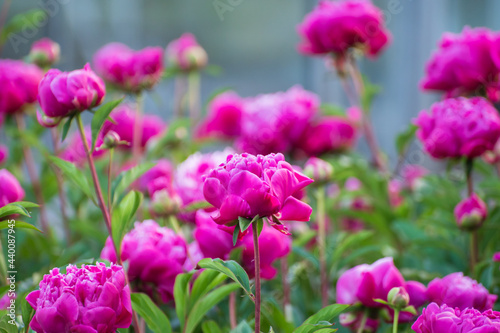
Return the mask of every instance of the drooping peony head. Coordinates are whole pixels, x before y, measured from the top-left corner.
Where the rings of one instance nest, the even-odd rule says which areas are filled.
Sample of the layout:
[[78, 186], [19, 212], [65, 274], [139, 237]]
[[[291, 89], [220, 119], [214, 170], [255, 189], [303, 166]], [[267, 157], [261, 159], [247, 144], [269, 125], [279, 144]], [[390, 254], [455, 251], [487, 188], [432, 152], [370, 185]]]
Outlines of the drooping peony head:
[[4, 169], [0, 169], [0, 208], [8, 204], [15, 202], [20, 201], [24, 198], [25, 194], [23, 189], [18, 181], [8, 170]]
[[[260, 275], [262, 279], [272, 279], [276, 276], [277, 272], [276, 268], [273, 267], [273, 264], [277, 259], [285, 257], [290, 253], [292, 240], [290, 237], [285, 237], [278, 231], [264, 223], [262, 231], [258, 238], [261, 264], [260, 267], [261, 268]], [[243, 247], [242, 258], [242, 265], [248, 274], [250, 278], [255, 278], [255, 262], [253, 236], [253, 231], [249, 229], [249, 231], [241, 240], [238, 245]]]
[[495, 55], [494, 48], [495, 42], [498, 38], [493, 32], [485, 28], [475, 28], [465, 27], [463, 31], [459, 34], [445, 33], [438, 44], [438, 50], [435, 51], [426, 67], [426, 77], [420, 82], [422, 89], [427, 90], [443, 91], [448, 97], [452, 97], [462, 95], [474, 95], [485, 94], [495, 102], [500, 98], [500, 86], [498, 81], [499, 67], [500, 63], [495, 64]]
[[44, 115], [49, 118], [56, 118], [55, 122], [76, 112], [80, 112], [98, 106], [103, 100], [106, 92], [104, 82], [93, 72], [87, 63], [83, 69], [76, 70], [69, 72], [62, 72], [56, 69], [52, 69], [48, 71], [40, 82], [38, 100]]
[[221, 139], [232, 139], [238, 137], [241, 133], [241, 120], [243, 116], [243, 108], [244, 100], [233, 91], [229, 91], [217, 95], [208, 105], [207, 110], [208, 116], [203, 122], [197, 130], [197, 136], [201, 138], [209, 137], [213, 137]]
[[457, 333], [493, 333], [500, 332], [500, 312], [489, 310], [483, 312], [470, 308], [463, 310], [450, 307], [445, 304], [441, 306], [435, 303], [431, 303], [426, 308], [422, 310], [422, 313], [411, 327], [416, 333], [436, 333], [440, 332]]
[[352, 0], [330, 1], [322, 0], [312, 12], [307, 15], [302, 23], [297, 28], [299, 34], [302, 38], [302, 42], [297, 46], [300, 52], [307, 55], [321, 55], [332, 53], [343, 57], [350, 48], [358, 48], [362, 50], [370, 57], [376, 57], [381, 51], [390, 41], [391, 37], [390, 32], [384, 27], [383, 13], [380, 9], [373, 5], [370, 0]]
[[[221, 225], [234, 225], [239, 217], [252, 219], [257, 216], [261, 218], [270, 218], [274, 216], [271, 220], [295, 221], [308, 221], [312, 211], [311, 207], [293, 196], [314, 181], [295, 170], [290, 164], [286, 162], [282, 154], [254, 155], [245, 153], [240, 155], [228, 155], [226, 162], [209, 172], [204, 182], [203, 193], [206, 200], [218, 209], [212, 216], [215, 222]], [[273, 225], [277, 229], [281, 228]]]
[[132, 321], [132, 311], [129, 287], [126, 283], [123, 268], [114, 264], [107, 268], [103, 262], [95, 265], [82, 265], [81, 269], [69, 264], [65, 273], [61, 273], [58, 268], [51, 269], [50, 274], [45, 274], [39, 285], [40, 289], [32, 292], [25, 298], [36, 311], [29, 327], [38, 333], [82, 332], [91, 332], [114, 333], [119, 328], [128, 328]]
[[[173, 300], [173, 289], [176, 276], [183, 272], [183, 266], [187, 257], [187, 245], [184, 239], [176, 234], [173, 230], [165, 227], [160, 227], [154, 220], [147, 220], [143, 222], [136, 222], [134, 228], [124, 236], [122, 243], [122, 248], [121, 259], [128, 262], [128, 275], [130, 283], [138, 290], [149, 294], [154, 300], [158, 299], [165, 303]], [[116, 253], [112, 242], [109, 237], [105, 246], [101, 253], [101, 258], [106, 259], [112, 262], [116, 262]]]
[[159, 82], [163, 73], [163, 50], [159, 47], [149, 47], [136, 51], [121, 43], [109, 43], [98, 50], [94, 56], [93, 63], [98, 73], [108, 82], [127, 92], [137, 93], [145, 89], [150, 89]]
[[441, 305], [445, 304], [451, 307], [458, 308], [461, 310], [468, 308], [474, 308], [480, 311], [484, 311], [492, 308], [497, 299], [496, 295], [489, 294], [488, 290], [476, 281], [464, 275], [460, 272], [456, 272], [448, 275], [443, 278], [437, 278], [433, 280], [428, 284], [427, 295], [430, 301]]
[[31, 64], [27, 64], [20, 60], [0, 59], [0, 114], [12, 114], [18, 112], [22, 112], [26, 106], [36, 102], [38, 93], [38, 85], [43, 76], [43, 71], [36, 66]]
[[456, 221], [459, 227], [465, 229], [469, 230], [473, 230], [478, 228], [482, 225], [485, 220], [487, 216], [488, 212], [486, 204], [477, 194], [473, 193], [471, 196], [461, 201], [455, 208], [454, 213]]
[[193, 233], [193, 237], [197, 242], [204, 257], [209, 258], [219, 258], [223, 260], [228, 259], [230, 252], [234, 247], [232, 237], [229, 233], [218, 228], [220, 226], [213, 221], [210, 213], [203, 210], [198, 210], [196, 213], [196, 227]]
[[208, 56], [206, 52], [198, 43], [194, 35], [190, 33], [185, 33], [179, 38], [172, 41], [167, 45], [166, 50], [167, 61], [169, 65], [183, 71], [198, 70], [204, 68], [208, 62]]
[[48, 38], [42, 38], [32, 44], [30, 52], [28, 56], [31, 62], [42, 68], [46, 68], [51, 66], [55, 63], [59, 61], [60, 57], [60, 45], [52, 40]]
[[[79, 132], [75, 132], [70, 136], [69, 141], [65, 148], [61, 151], [59, 157], [80, 167], [82, 167], [86, 162], [87, 157], [86, 152], [81, 136]], [[92, 140], [91, 129], [89, 125], [84, 128], [85, 135], [89, 148], [91, 148]], [[96, 159], [104, 156], [105, 152], [106, 151], [97, 149], [92, 152], [92, 156]], [[96, 147], [100, 147], [103, 142], [101, 133], [97, 138], [96, 143]]]
[[[133, 148], [135, 124], [138, 120], [138, 115], [137, 110], [126, 104], [124, 104], [119, 106], [111, 112], [110, 117], [114, 122], [114, 123], [108, 120], [104, 123], [102, 130], [103, 135], [106, 135], [109, 131], [113, 131], [117, 133], [121, 141], [129, 143], [118, 146], [122, 149], [129, 150]], [[142, 122], [142, 133], [140, 142], [141, 148], [145, 148], [149, 141], [161, 134], [166, 130], [166, 126], [161, 118], [155, 115], [149, 115], [147, 114], [142, 116], [141, 120]]]
[[479, 97], [468, 98], [461, 97], [446, 99], [436, 103], [431, 106], [430, 112], [422, 111], [414, 122], [419, 128], [416, 135], [423, 144], [426, 151], [433, 157], [438, 159], [462, 157], [473, 158], [481, 155], [485, 152], [492, 149], [500, 136], [500, 118], [497, 111], [486, 99]]

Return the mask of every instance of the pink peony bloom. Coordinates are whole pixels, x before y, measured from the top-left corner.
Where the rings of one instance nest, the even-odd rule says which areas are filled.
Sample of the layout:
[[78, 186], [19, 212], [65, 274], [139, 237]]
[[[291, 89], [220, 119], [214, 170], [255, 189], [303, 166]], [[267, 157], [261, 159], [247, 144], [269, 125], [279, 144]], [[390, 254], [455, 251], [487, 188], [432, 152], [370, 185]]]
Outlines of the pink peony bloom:
[[207, 112], [209, 114], [197, 130], [197, 136], [201, 138], [208, 137], [213, 137], [223, 139], [230, 139], [238, 137], [241, 133], [241, 120], [243, 116], [243, 110], [244, 100], [235, 93], [236, 92], [229, 91], [216, 96], [208, 105]]
[[201, 250], [198, 243], [194, 240], [188, 247], [188, 252], [189, 254], [183, 266], [184, 271], [188, 272], [193, 270], [197, 268], [198, 262], [206, 257]]
[[218, 228], [219, 225], [215, 223], [208, 212], [202, 210], [196, 211], [196, 227], [193, 233], [193, 237], [197, 242], [201, 251], [206, 258], [219, 258], [225, 260], [229, 258], [229, 254], [234, 247], [232, 237], [229, 233]]
[[[125, 235], [122, 244], [122, 248], [121, 259], [128, 262], [128, 275], [130, 282], [137, 290], [148, 293], [155, 300], [159, 298], [165, 303], [173, 300], [173, 289], [176, 276], [183, 272], [183, 266], [187, 258], [187, 245], [184, 239], [176, 234], [173, 230], [165, 227], [160, 227], [154, 220], [147, 220], [141, 223], [136, 221], [134, 229]], [[101, 253], [101, 258], [108, 260], [112, 262], [116, 262], [116, 254], [111, 240], [109, 237]]]
[[62, 72], [56, 69], [52, 69], [48, 71], [40, 82], [38, 100], [43, 113], [50, 118], [59, 118], [68, 116], [73, 113], [83, 111], [98, 106], [103, 100], [106, 92], [104, 82], [93, 72], [87, 63], [83, 69], [76, 70], [69, 72]]
[[27, 64], [18, 60], [2, 59], [0, 62], [0, 114], [11, 114], [23, 111], [24, 107], [37, 101], [38, 85], [43, 76], [43, 72], [36, 66], [31, 64]]
[[325, 153], [332, 152], [342, 152], [350, 149], [355, 145], [357, 137], [357, 132], [356, 128], [348, 118], [336, 116], [321, 117], [317, 122], [309, 124], [303, 135], [299, 145], [302, 150], [309, 156], [319, 156]]
[[64, 275], [58, 268], [51, 269], [50, 274], [45, 274], [39, 285], [41, 289], [31, 292], [26, 298], [27, 302], [35, 309], [35, 314], [30, 324], [31, 329], [38, 333], [85, 332], [115, 333], [118, 328], [128, 328], [132, 321], [132, 311], [129, 287], [126, 283], [123, 268], [114, 264], [107, 268], [104, 263], [98, 263], [94, 266], [83, 264], [81, 269], [69, 264]]
[[493, 256], [493, 261], [498, 262], [500, 262], [500, 252], [496, 252]]
[[307, 55], [313, 55], [333, 53], [342, 56], [351, 48], [356, 47], [361, 49], [370, 57], [375, 57], [381, 52], [382, 48], [390, 42], [391, 36], [389, 31], [385, 28], [383, 18], [383, 12], [375, 6], [368, 0], [354, 0], [328, 1], [322, 0], [313, 11], [306, 16], [304, 20], [297, 28], [298, 32], [302, 36], [302, 41], [298, 47], [300, 52]]
[[[86, 152], [81, 136], [80, 132], [75, 132], [70, 136], [69, 141], [67, 145], [60, 153], [59, 157], [80, 167], [84, 166], [87, 160]], [[91, 149], [92, 141], [91, 130], [90, 126], [86, 126], [84, 129], [85, 134], [89, 148]], [[97, 149], [91, 154], [96, 159], [104, 156], [105, 152], [106, 151]], [[102, 143], [102, 135], [100, 134], [96, 141], [96, 147], [100, 147]]]
[[8, 204], [15, 202], [20, 201], [24, 198], [25, 194], [23, 189], [18, 181], [8, 170], [4, 169], [0, 169], [0, 208]]
[[[265, 224], [258, 239], [259, 243], [260, 260], [261, 278], [270, 280], [276, 276], [277, 271], [273, 266], [273, 264], [277, 259], [285, 257], [290, 253], [292, 240], [290, 237], [284, 237], [281, 233]], [[243, 247], [242, 258], [242, 265], [247, 272], [250, 278], [255, 278], [255, 273], [253, 232], [250, 228], [249, 231], [241, 240], [238, 245]]]
[[427, 175], [429, 172], [427, 169], [421, 166], [408, 164], [403, 167], [401, 173], [405, 187], [413, 191], [417, 188], [420, 179]]
[[94, 56], [93, 63], [98, 73], [107, 81], [125, 91], [136, 93], [146, 89], [150, 89], [159, 82], [163, 73], [163, 50], [159, 47], [147, 47], [138, 51], [134, 51], [124, 44], [118, 43], [109, 43], [98, 50]]
[[426, 69], [426, 76], [421, 82], [422, 89], [429, 90], [435, 90], [445, 92], [448, 97], [457, 96], [465, 94], [478, 94], [482, 92], [487, 94], [493, 101], [497, 101], [500, 96], [500, 86], [498, 80], [499, 67], [500, 63], [495, 64], [495, 54], [494, 49], [495, 39], [498, 39], [493, 32], [485, 28], [475, 28], [465, 27], [461, 34], [445, 33], [438, 45], [438, 49], [427, 64]]
[[59, 44], [55, 42], [48, 38], [43, 38], [33, 43], [28, 58], [29, 56], [30, 61], [34, 63], [38, 66], [43, 68], [52, 66], [55, 63], [59, 61], [60, 57], [60, 48]]
[[427, 308], [423, 309], [422, 313], [411, 327], [416, 333], [440, 333], [444, 332], [451, 333], [495, 333], [500, 332], [500, 312], [489, 310], [482, 313], [476, 309], [468, 308], [464, 310], [454, 309], [445, 304], [441, 306], [435, 303], [431, 303]]
[[136, 186], [137, 190], [146, 193], [151, 183], [158, 179], [164, 178], [167, 183], [172, 184], [173, 180], [173, 173], [174, 171], [172, 163], [166, 159], [162, 159], [155, 162], [157, 164], [143, 174], [136, 182]]
[[461, 201], [455, 208], [454, 212], [455, 218], [457, 223], [460, 228], [469, 229], [476, 229], [480, 227], [483, 223], [487, 217], [488, 210], [485, 202], [480, 199], [474, 192], [471, 196]]
[[400, 181], [396, 179], [393, 179], [388, 182], [388, 193], [390, 205], [393, 207], [397, 207], [401, 205], [403, 203], [404, 199], [401, 194], [402, 188], [403, 190], [403, 185]]
[[206, 52], [198, 43], [195, 37], [190, 33], [184, 33], [181, 37], [169, 43], [166, 49], [166, 54], [169, 65], [183, 71], [197, 70], [205, 67], [208, 61], [208, 57]]
[[497, 111], [486, 99], [478, 97], [470, 98], [459, 97], [447, 99], [432, 105], [429, 113], [422, 111], [414, 122], [419, 128], [417, 132], [417, 136], [423, 144], [426, 151], [432, 156], [437, 159], [461, 157], [474, 158], [493, 148], [500, 136], [500, 118]]
[[441, 305], [445, 304], [451, 307], [463, 310], [467, 308], [474, 308], [480, 311], [484, 311], [492, 308], [497, 299], [496, 295], [489, 294], [487, 289], [476, 281], [464, 275], [460, 272], [456, 272], [448, 275], [441, 279], [437, 278], [433, 280], [428, 284], [427, 295], [430, 301]]
[[254, 155], [244, 153], [240, 155], [229, 155], [225, 163], [209, 172], [204, 182], [203, 193], [206, 200], [217, 208], [217, 212], [212, 216], [215, 222], [221, 225], [229, 225], [233, 223], [240, 217], [252, 219], [257, 216], [269, 218], [273, 215], [276, 220], [293, 221], [308, 221], [312, 212], [311, 207], [292, 196], [314, 181], [294, 170], [290, 164], [286, 162], [282, 154]]
[[2, 164], [7, 161], [9, 154], [9, 152], [7, 146], [1, 145], [0, 146], [0, 164]]
[[[117, 107], [109, 116], [116, 122], [114, 123], [108, 120], [104, 124], [102, 130], [103, 135], [106, 135], [109, 131], [113, 131], [117, 133], [121, 141], [125, 141], [128, 145], [124, 144], [119, 146], [123, 149], [129, 150], [133, 147], [135, 125], [138, 120], [137, 110], [125, 104]], [[142, 116], [142, 134], [140, 144], [142, 148], [146, 147], [149, 141], [162, 134], [166, 130], [166, 126], [159, 116], [153, 115], [146, 115], [148, 114]]]

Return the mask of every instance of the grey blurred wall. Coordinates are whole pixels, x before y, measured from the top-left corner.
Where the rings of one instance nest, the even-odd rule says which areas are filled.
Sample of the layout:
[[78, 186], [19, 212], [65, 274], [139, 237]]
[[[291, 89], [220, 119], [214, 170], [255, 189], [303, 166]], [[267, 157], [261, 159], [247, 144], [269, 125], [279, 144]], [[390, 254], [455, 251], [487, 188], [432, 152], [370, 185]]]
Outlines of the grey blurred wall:
[[[296, 26], [318, 1], [309, 0], [99, 0], [12, 0], [9, 17], [32, 8], [51, 8], [51, 19], [34, 34], [30, 34], [29, 42], [15, 47], [7, 41], [1, 57], [22, 58], [28, 51], [30, 42], [47, 35], [61, 44], [63, 60], [57, 66], [64, 70], [74, 69], [91, 60], [93, 53], [101, 46], [112, 41], [123, 42], [135, 49], [151, 45], [163, 46], [187, 31], [194, 33], [209, 54], [210, 62], [223, 67], [223, 73], [216, 77], [205, 76], [202, 85], [202, 94], [205, 99], [218, 87], [231, 87], [243, 96], [284, 90], [298, 83], [320, 95], [323, 101], [346, 105], [346, 101], [336, 77], [325, 71], [324, 61], [319, 58], [306, 58], [295, 52], [299, 39], [296, 33]], [[420, 110], [429, 106], [439, 96], [418, 91], [418, 82], [422, 78], [424, 65], [444, 31], [460, 32], [464, 25], [488, 27], [500, 31], [500, 0], [374, 0], [386, 14], [388, 27], [393, 35], [392, 45], [375, 61], [365, 60], [362, 64], [363, 72], [374, 82], [383, 86], [383, 91], [375, 102], [372, 115], [378, 138], [383, 148], [394, 158], [394, 138]], [[165, 82], [146, 98], [147, 111], [164, 114], [171, 114], [173, 82]], [[217, 2], [227, 5], [223, 13], [213, 4]], [[367, 149], [360, 144], [361, 152]]]

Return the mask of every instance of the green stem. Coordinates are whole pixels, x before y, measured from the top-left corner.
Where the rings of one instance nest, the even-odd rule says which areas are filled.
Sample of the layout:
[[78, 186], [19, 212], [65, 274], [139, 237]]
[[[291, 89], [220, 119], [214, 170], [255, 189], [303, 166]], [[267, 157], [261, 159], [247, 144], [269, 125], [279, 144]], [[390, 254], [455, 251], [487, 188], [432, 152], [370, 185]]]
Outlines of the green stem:
[[363, 313], [363, 314], [360, 325], [357, 331], [357, 333], [363, 333], [365, 327], [367, 322], [368, 316], [368, 310], [365, 310]]
[[399, 332], [398, 331], [398, 327], [399, 317], [400, 310], [394, 309], [394, 313], [393, 328], [392, 332], [395, 333]]
[[323, 186], [319, 186], [316, 193], [317, 203], [317, 211], [318, 231], [318, 235], [317, 237], [319, 250], [320, 270], [320, 284], [322, 300], [322, 306], [325, 307], [328, 305], [328, 278], [326, 260], [326, 231], [325, 208], [325, 189]]
[[253, 231], [254, 253], [255, 261], [254, 259], [255, 267], [255, 333], [261, 333], [260, 329], [261, 321], [260, 323], [261, 309], [261, 288], [260, 265], [260, 254], [258, 238], [259, 237], [258, 230], [258, 222], [253, 222], [252, 225]]
[[189, 101], [190, 117], [193, 125], [197, 123], [200, 119], [201, 115], [200, 108], [200, 73], [197, 71], [191, 71], [188, 75], [188, 95]]
[[[477, 230], [470, 231], [470, 270], [473, 275], [475, 267], [479, 261], [479, 251], [478, 247], [479, 247], [478, 235]], [[472, 196], [474, 192], [472, 175], [473, 169], [473, 165], [474, 161], [471, 157], [465, 160], [465, 168], [467, 187], [468, 197]]]

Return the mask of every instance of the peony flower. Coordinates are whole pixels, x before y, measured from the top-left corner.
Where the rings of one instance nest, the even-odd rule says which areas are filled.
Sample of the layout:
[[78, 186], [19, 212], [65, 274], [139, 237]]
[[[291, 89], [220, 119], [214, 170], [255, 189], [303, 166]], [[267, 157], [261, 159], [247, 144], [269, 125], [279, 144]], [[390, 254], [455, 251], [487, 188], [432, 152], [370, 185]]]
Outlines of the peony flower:
[[495, 252], [497, 253], [494, 253], [492, 260], [493, 258], [493, 261], [498, 262], [500, 262], [500, 252]]
[[350, 149], [356, 144], [357, 132], [356, 128], [348, 118], [337, 116], [326, 116], [328, 117], [323, 117], [314, 123], [309, 124], [300, 141], [299, 147], [309, 156], [319, 156], [325, 153], [332, 152], [342, 152]]
[[[211, 170], [206, 177], [203, 188], [203, 193], [206, 200], [218, 209], [212, 216], [215, 222], [221, 225], [234, 225], [240, 217], [251, 219], [257, 216], [261, 218], [271, 218], [275, 224], [277, 220], [292, 221], [308, 221], [312, 211], [311, 207], [292, 196], [314, 181], [293, 169], [291, 165], [286, 162], [282, 154], [271, 154], [264, 156], [260, 155], [256, 156], [244, 153], [240, 155], [229, 155], [225, 163]], [[272, 225], [276, 228], [283, 228], [283, 226]]]
[[489, 310], [482, 313], [476, 309], [469, 308], [464, 310], [454, 309], [445, 304], [441, 306], [435, 303], [431, 303], [427, 308], [423, 309], [422, 313], [411, 327], [416, 333], [439, 333], [443, 332], [454, 333], [495, 333], [500, 332], [500, 312]]
[[[59, 157], [64, 160], [73, 163], [81, 168], [85, 164], [87, 159], [86, 150], [83, 143], [80, 132], [75, 132], [70, 136], [69, 141], [66, 147], [60, 152]], [[85, 136], [89, 147], [91, 150], [92, 140], [91, 129], [89, 125], [84, 128]], [[97, 149], [92, 152], [92, 156], [96, 159], [104, 156], [105, 152], [106, 151]], [[103, 142], [101, 132], [97, 138], [96, 143], [96, 147], [100, 147]]]
[[230, 91], [217, 95], [208, 105], [207, 110], [208, 116], [203, 122], [197, 130], [197, 136], [201, 138], [208, 137], [213, 137], [223, 139], [230, 139], [238, 137], [241, 133], [241, 120], [243, 116], [243, 108], [244, 100], [234, 92]]
[[163, 73], [163, 50], [159, 47], [147, 47], [141, 50], [135, 51], [123, 44], [119, 43], [109, 43], [97, 51], [93, 59], [93, 63], [98, 73], [108, 82], [127, 92], [137, 93], [145, 89], [150, 89], [159, 82]]
[[[154, 220], [147, 220], [143, 222], [136, 222], [134, 227], [123, 239], [122, 244], [121, 259], [128, 264], [128, 273], [129, 280], [136, 290], [148, 293], [154, 299], [160, 298], [162, 302], [168, 302], [173, 300], [173, 289], [176, 276], [183, 272], [183, 266], [187, 258], [187, 245], [184, 239], [176, 234], [173, 230], [165, 227], [160, 227]], [[112, 262], [116, 262], [116, 253], [112, 242], [109, 237], [101, 254], [101, 258], [108, 260]]]
[[304, 20], [297, 28], [299, 35], [303, 38], [298, 47], [300, 52], [307, 55], [318, 55], [332, 53], [339, 56], [344, 56], [350, 48], [358, 48], [362, 50], [370, 57], [375, 57], [381, 52], [382, 48], [390, 42], [391, 36], [389, 31], [385, 28], [383, 20], [383, 12], [375, 6], [368, 0], [354, 0], [328, 1], [322, 0], [313, 11], [306, 16]]
[[196, 227], [193, 233], [193, 236], [196, 241], [203, 256], [209, 258], [219, 258], [223, 260], [228, 260], [229, 254], [234, 247], [232, 237], [229, 233], [218, 228], [218, 224], [215, 223], [208, 212], [199, 209], [196, 213]]
[[[260, 274], [261, 278], [270, 280], [276, 276], [277, 270], [272, 265], [277, 259], [285, 257], [290, 253], [292, 240], [290, 237], [284, 237], [281, 233], [264, 223], [263, 229], [258, 239], [259, 243], [260, 261]], [[253, 232], [250, 228], [249, 231], [241, 240], [238, 245], [243, 247], [242, 258], [242, 265], [248, 274], [250, 278], [255, 278], [255, 262], [253, 236]]]
[[1, 59], [0, 62], [0, 114], [11, 114], [23, 111], [25, 107], [37, 101], [38, 85], [43, 76], [43, 72], [36, 66], [31, 64], [27, 64], [19, 60]]
[[417, 136], [423, 144], [426, 151], [432, 156], [437, 159], [462, 157], [473, 158], [482, 155], [485, 151], [492, 150], [500, 135], [500, 118], [497, 111], [486, 99], [479, 97], [469, 98], [460, 97], [447, 99], [432, 105], [429, 113], [422, 111], [414, 122], [419, 128], [417, 132]]
[[42, 38], [32, 44], [30, 52], [28, 56], [31, 62], [42, 68], [50, 67], [55, 63], [59, 61], [60, 57], [60, 48], [59, 44], [55, 42], [48, 38]]
[[319, 158], [315, 157], [310, 157], [306, 163], [304, 169], [304, 174], [311, 178], [316, 182], [324, 183], [330, 181], [333, 173], [333, 166], [328, 162]]
[[[111, 112], [110, 117], [114, 122], [114, 123], [108, 120], [104, 123], [102, 130], [103, 135], [106, 135], [109, 131], [113, 131], [117, 133], [121, 140], [128, 144], [119, 145], [123, 149], [128, 150], [132, 149], [134, 140], [134, 133], [136, 122], [139, 121], [137, 111], [128, 105], [124, 104], [119, 106]], [[152, 115], [143, 115], [141, 120], [142, 122], [142, 133], [140, 143], [142, 148], [146, 147], [149, 141], [160, 135], [166, 130], [166, 126], [159, 116]]]
[[198, 70], [203, 68], [207, 65], [208, 57], [206, 52], [198, 43], [195, 37], [190, 33], [184, 33], [181, 37], [169, 43], [166, 48], [166, 54], [169, 65], [183, 71]]
[[6, 169], [0, 169], [0, 207], [6, 206], [11, 203], [20, 201], [24, 198], [25, 194], [23, 189], [16, 178]]
[[165, 178], [166, 182], [171, 184], [173, 181], [173, 175], [174, 169], [172, 163], [166, 159], [162, 159], [155, 162], [157, 164], [143, 174], [136, 182], [136, 186], [137, 190], [146, 193], [151, 183], [155, 180], [161, 178]]
[[500, 140], [498, 140], [494, 146], [492, 150], [486, 151], [482, 156], [483, 160], [488, 163], [493, 165], [499, 163], [500, 161]]
[[56, 69], [52, 69], [48, 71], [40, 82], [38, 100], [44, 115], [50, 118], [60, 118], [68, 116], [76, 112], [80, 112], [98, 106], [103, 100], [106, 92], [104, 82], [93, 72], [87, 63], [83, 69], [76, 70], [69, 72], [62, 72]]
[[485, 203], [474, 192], [471, 196], [461, 201], [455, 208], [454, 213], [456, 221], [459, 227], [465, 229], [476, 229], [480, 227], [483, 223], [487, 217], [487, 207]]
[[401, 205], [403, 203], [404, 199], [401, 194], [402, 188], [403, 190], [403, 185], [400, 181], [396, 179], [393, 179], [388, 182], [388, 190], [389, 202], [392, 207], [397, 207]]
[[430, 301], [441, 305], [445, 304], [451, 307], [463, 310], [467, 308], [474, 308], [480, 311], [484, 311], [492, 308], [497, 299], [496, 295], [489, 294], [487, 289], [476, 281], [464, 275], [460, 272], [456, 272], [448, 275], [441, 279], [437, 278], [433, 280], [428, 284], [427, 295]]
[[61, 273], [58, 268], [51, 269], [50, 274], [45, 274], [39, 285], [41, 289], [31, 292], [26, 298], [27, 302], [36, 310], [30, 325], [31, 329], [38, 333], [85, 332], [115, 333], [118, 328], [128, 328], [132, 321], [132, 311], [129, 287], [126, 283], [123, 268], [114, 264], [107, 268], [104, 263], [98, 263], [94, 266], [90, 265], [82, 265], [81, 269], [69, 264], [65, 273]]
[[495, 53], [494, 51], [495, 39], [498, 39], [493, 32], [485, 28], [475, 28], [465, 27], [463, 31], [459, 34], [445, 33], [438, 44], [438, 49], [431, 58], [426, 67], [426, 76], [421, 82], [421, 88], [425, 90], [433, 90], [445, 92], [449, 98], [450, 97], [466, 94], [475, 94], [486, 93], [493, 101], [497, 101], [500, 96], [500, 89], [498, 78], [500, 63], [495, 64]]
[[409, 189], [413, 191], [417, 188], [420, 180], [430, 172], [427, 169], [421, 166], [417, 165], [408, 164], [403, 167], [401, 173], [403, 180], [404, 186]]

